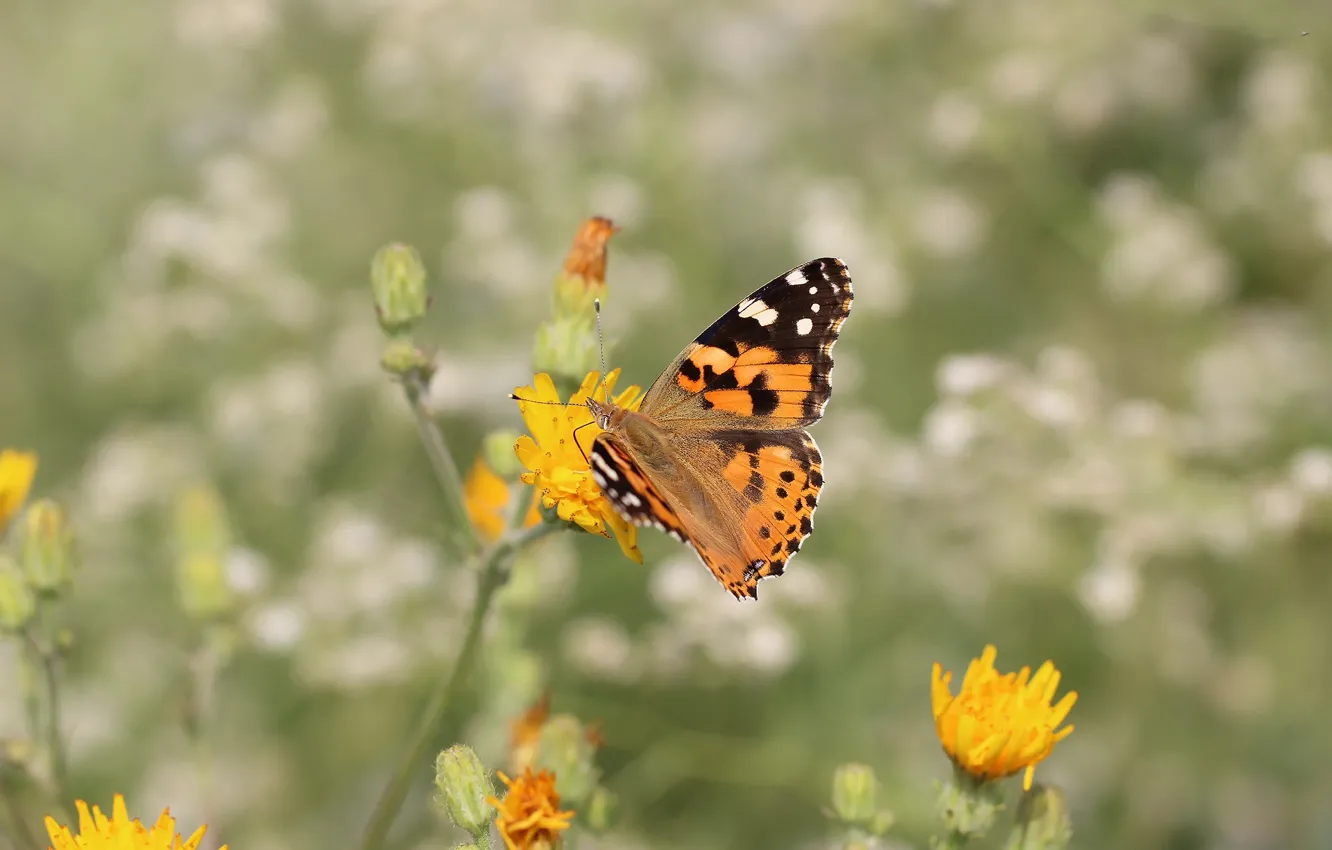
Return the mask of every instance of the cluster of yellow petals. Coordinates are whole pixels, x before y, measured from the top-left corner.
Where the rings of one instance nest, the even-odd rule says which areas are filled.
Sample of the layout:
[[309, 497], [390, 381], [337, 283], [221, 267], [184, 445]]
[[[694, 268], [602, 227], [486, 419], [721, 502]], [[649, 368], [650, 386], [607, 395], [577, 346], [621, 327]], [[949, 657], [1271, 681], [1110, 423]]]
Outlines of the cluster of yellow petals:
[[[639, 564], [643, 560], [637, 546], [637, 529], [619, 517], [590, 474], [586, 453], [599, 431], [585, 402], [590, 397], [605, 402], [620, 373], [618, 369], [609, 372], [603, 385], [598, 372], [591, 371], [567, 402], [562, 402], [553, 381], [547, 373], [536, 374], [532, 386], [518, 388], [514, 393], [530, 434], [521, 436], [515, 444], [515, 453], [527, 470], [520, 480], [533, 485], [546, 509], [554, 508], [560, 519], [574, 523], [588, 531], [609, 538], [613, 534], [625, 554]], [[641, 387], [631, 386], [610, 399], [619, 406], [636, 410], [641, 400]]]
[[[502, 535], [507, 519], [507, 511], [512, 494], [509, 484], [488, 465], [483, 457], [478, 455], [464, 481], [464, 502], [468, 517], [481, 540], [486, 543], [493, 543]], [[536, 499], [532, 499], [523, 522], [524, 528], [542, 522]]]
[[1048, 756], [1056, 743], [1074, 731], [1072, 725], [1059, 729], [1076, 701], [1076, 692], [1067, 693], [1057, 704], [1050, 704], [1062, 676], [1048, 660], [1032, 675], [1028, 666], [1016, 673], [1000, 674], [993, 666], [998, 650], [988, 644], [980, 658], [972, 660], [956, 697], [951, 691], [952, 672], [944, 673], [936, 662], [932, 672], [932, 703], [936, 729], [944, 750], [959, 768], [978, 780], [999, 779], [1024, 770], [1023, 790], [1030, 790], [1036, 764]]
[[38, 462], [36, 454], [3, 448], [0, 452], [0, 532], [4, 529], [25, 501], [36, 473]]
[[560, 797], [555, 788], [555, 775], [547, 769], [535, 774], [528, 766], [516, 780], [512, 780], [500, 770], [496, 773], [508, 789], [503, 801], [491, 796], [486, 801], [496, 807], [498, 816], [495, 824], [508, 850], [534, 850], [554, 847], [560, 832], [569, 828], [575, 812], [559, 810]]
[[[79, 819], [78, 835], [72, 834], [68, 827], [59, 824], [51, 817], [46, 817], [46, 825], [52, 844], [51, 850], [196, 850], [204, 836], [206, 827], [201, 826], [186, 840], [176, 832], [175, 821], [165, 810], [151, 828], [145, 826], [137, 819], [130, 820], [123, 796], [115, 794], [112, 816], [108, 819], [96, 805], [91, 810], [83, 800], [76, 801]], [[225, 844], [220, 850], [228, 850]]]

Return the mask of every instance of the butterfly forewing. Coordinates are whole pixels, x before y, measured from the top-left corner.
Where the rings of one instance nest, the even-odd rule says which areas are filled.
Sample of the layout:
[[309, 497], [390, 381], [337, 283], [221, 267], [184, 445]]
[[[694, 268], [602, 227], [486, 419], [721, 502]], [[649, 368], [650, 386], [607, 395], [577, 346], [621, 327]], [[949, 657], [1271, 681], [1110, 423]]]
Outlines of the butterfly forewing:
[[714, 417], [718, 426], [781, 431], [806, 426], [820, 419], [831, 391], [832, 348], [851, 307], [853, 295], [849, 273], [840, 259], [824, 258], [804, 264], [769, 282], [724, 314], [685, 349], [650, 388], [640, 409], [657, 420]]

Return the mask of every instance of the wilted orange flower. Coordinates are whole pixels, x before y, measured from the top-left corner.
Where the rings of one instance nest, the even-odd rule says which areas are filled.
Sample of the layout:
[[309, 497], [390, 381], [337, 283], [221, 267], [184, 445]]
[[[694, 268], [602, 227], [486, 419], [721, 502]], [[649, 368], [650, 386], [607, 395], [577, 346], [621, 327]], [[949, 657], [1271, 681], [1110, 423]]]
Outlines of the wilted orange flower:
[[[614, 535], [624, 553], [638, 564], [643, 562], [637, 546], [637, 528], [621, 519], [592, 478], [585, 452], [600, 430], [585, 402], [589, 396], [603, 402], [613, 389], [619, 374], [619, 369], [609, 372], [603, 385], [598, 372], [590, 372], [567, 403], [561, 402], [553, 381], [547, 373], [536, 374], [533, 386], [517, 388], [514, 394], [531, 435], [522, 435], [514, 445], [517, 457], [529, 471], [522, 474], [521, 481], [534, 485], [544, 506], [556, 509], [560, 519], [574, 523], [588, 531], [608, 538]], [[614, 396], [614, 404], [634, 411], [641, 402], [641, 388], [635, 385]]]
[[19, 510], [27, 496], [37, 469], [38, 461], [36, 454], [3, 448], [0, 452], [0, 531], [4, 530], [12, 516]]
[[[137, 819], [130, 820], [123, 796], [117, 793], [114, 797], [112, 817], [108, 819], [96, 805], [91, 810], [83, 800], [76, 801], [79, 819], [79, 830], [77, 835], [48, 816], [45, 821], [52, 844], [52, 850], [196, 850], [203, 838], [207, 827], [201, 826], [186, 840], [176, 832], [175, 822], [166, 809], [151, 828], [146, 827]], [[219, 850], [228, 850], [224, 844]]]
[[593, 290], [599, 295], [604, 288], [607, 257], [606, 246], [609, 240], [619, 229], [606, 217], [592, 217], [583, 222], [565, 259], [563, 266], [564, 275], [569, 278], [580, 279], [585, 287]]
[[550, 713], [550, 696], [548, 690], [543, 696], [511, 724], [511, 763], [515, 771], [520, 771], [532, 765], [539, 749], [541, 734]]
[[[467, 475], [464, 484], [464, 503], [469, 518], [483, 542], [492, 543], [502, 535], [506, 520], [506, 511], [511, 495], [509, 484], [492, 470], [483, 457], [478, 455]], [[534, 494], [523, 522], [524, 527], [536, 525], [542, 520]]]
[[555, 775], [546, 769], [535, 775], [529, 766], [515, 781], [501, 771], [496, 773], [508, 789], [503, 800], [490, 796], [486, 801], [496, 807], [498, 815], [495, 824], [508, 850], [546, 850], [555, 846], [561, 832], [569, 828], [575, 812], [559, 810], [560, 798], [555, 788]]
[[1000, 674], [994, 668], [997, 649], [987, 644], [981, 657], [971, 661], [957, 696], [951, 693], [952, 672], [943, 673], [937, 661], [932, 668], [932, 701], [936, 730], [945, 751], [959, 768], [978, 780], [1005, 778], [1025, 769], [1023, 789], [1030, 790], [1036, 764], [1048, 756], [1056, 743], [1074, 731], [1071, 725], [1058, 730], [1076, 701], [1076, 692], [1067, 693], [1056, 705], [1050, 705], [1062, 675], [1047, 660], [1032, 677], [1030, 668], [1024, 666], [1018, 673]]

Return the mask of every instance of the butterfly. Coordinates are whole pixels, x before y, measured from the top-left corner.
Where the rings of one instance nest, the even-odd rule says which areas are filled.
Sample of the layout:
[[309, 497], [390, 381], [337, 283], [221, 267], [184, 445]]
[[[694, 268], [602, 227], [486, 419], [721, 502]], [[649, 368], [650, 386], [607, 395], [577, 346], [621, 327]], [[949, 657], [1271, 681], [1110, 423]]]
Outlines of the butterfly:
[[831, 392], [832, 348], [851, 309], [853, 294], [848, 269], [839, 259], [812, 260], [767, 283], [722, 316], [687, 346], [651, 385], [637, 411], [589, 398], [586, 402], [602, 432], [593, 440], [588, 459], [593, 479], [619, 515], [630, 524], [655, 527], [692, 547], [715, 577], [738, 599], [756, 599], [759, 579], [780, 575], [812, 530], [812, 518], [823, 483], [821, 454], [805, 428], [821, 418]]

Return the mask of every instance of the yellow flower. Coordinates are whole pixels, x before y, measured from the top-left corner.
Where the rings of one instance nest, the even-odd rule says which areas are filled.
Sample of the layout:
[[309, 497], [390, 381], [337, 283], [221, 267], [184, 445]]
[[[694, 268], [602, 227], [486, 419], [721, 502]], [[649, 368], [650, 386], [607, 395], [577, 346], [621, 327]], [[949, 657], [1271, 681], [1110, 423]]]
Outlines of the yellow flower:
[[[590, 372], [566, 404], [562, 402], [550, 376], [544, 372], [535, 376], [534, 385], [514, 390], [531, 436], [522, 435], [515, 444], [515, 453], [529, 471], [522, 474], [521, 481], [534, 485], [546, 509], [555, 508], [560, 519], [575, 523], [586, 530], [609, 538], [613, 533], [624, 553], [638, 564], [643, 562], [637, 546], [637, 529], [620, 518], [590, 475], [585, 452], [600, 431], [586, 405], [589, 396], [605, 402], [608, 389], [613, 392], [619, 369], [609, 372], [603, 387], [598, 372]], [[631, 386], [611, 399], [618, 405], [635, 411], [641, 401], [641, 387]]]
[[[115, 794], [112, 818], [107, 818], [98, 807], [93, 806], [90, 814], [87, 804], [81, 800], [76, 801], [79, 817], [79, 835], [73, 835], [69, 829], [48, 816], [45, 821], [52, 844], [51, 850], [196, 850], [203, 838], [207, 827], [200, 826], [188, 839], [183, 839], [175, 830], [175, 822], [168, 810], [164, 811], [151, 828], [145, 827], [138, 819], [130, 820], [122, 795]], [[225, 844], [220, 850], [228, 850]]]
[[497, 774], [508, 790], [502, 801], [492, 796], [487, 798], [487, 802], [496, 807], [498, 815], [495, 824], [508, 850], [544, 850], [554, 847], [560, 832], [569, 828], [575, 812], [559, 810], [560, 797], [555, 788], [555, 775], [546, 769], [535, 775], [529, 766], [515, 781], [499, 770]]
[[0, 532], [4, 529], [11, 518], [25, 501], [37, 469], [38, 460], [36, 454], [8, 449], [0, 450]]
[[957, 696], [951, 693], [952, 672], [944, 673], [936, 661], [932, 674], [932, 701], [936, 730], [945, 751], [959, 768], [978, 780], [1005, 778], [1025, 769], [1024, 790], [1030, 789], [1036, 764], [1048, 756], [1056, 743], [1074, 731], [1071, 725], [1058, 730], [1076, 701], [1076, 692], [1067, 693], [1055, 706], [1050, 704], [1062, 675], [1047, 660], [1032, 677], [1030, 667], [1024, 667], [1017, 673], [999, 674], [993, 666], [998, 650], [988, 644], [980, 658], [971, 661]]
[[[464, 485], [464, 501], [468, 516], [478, 534], [485, 543], [492, 543], [503, 534], [506, 519], [506, 510], [510, 497], [510, 488], [507, 482], [493, 471], [482, 456], [478, 456], [468, 473]], [[532, 526], [542, 521], [535, 496], [524, 519], [524, 527]]]

